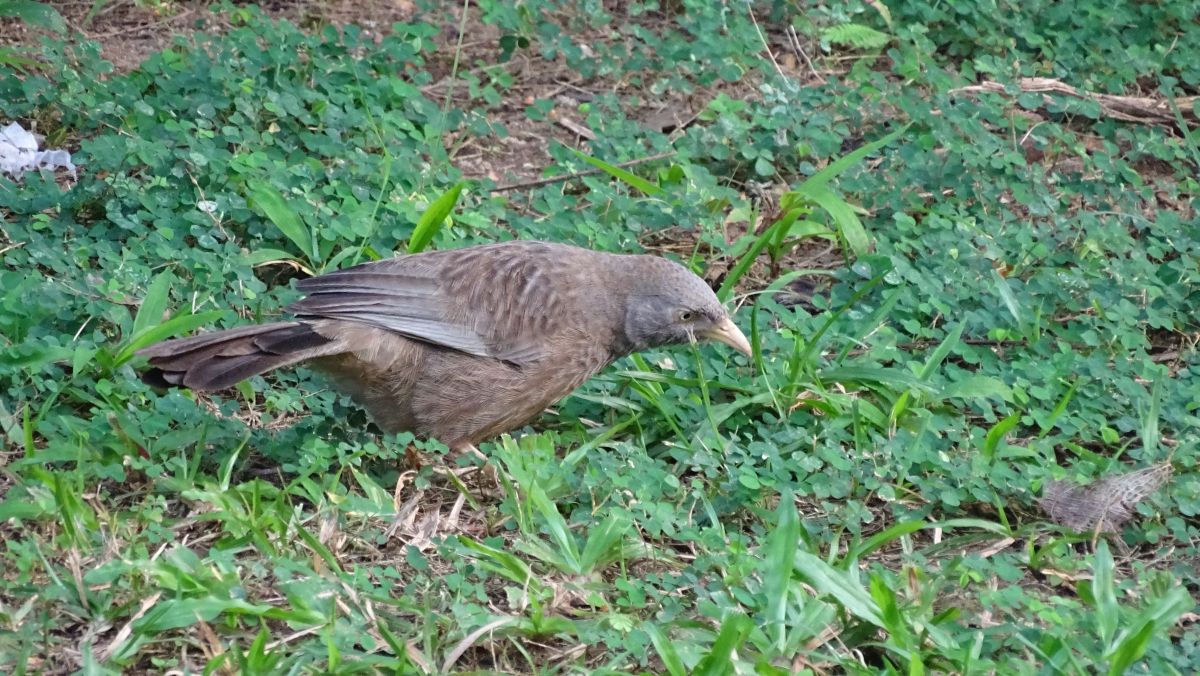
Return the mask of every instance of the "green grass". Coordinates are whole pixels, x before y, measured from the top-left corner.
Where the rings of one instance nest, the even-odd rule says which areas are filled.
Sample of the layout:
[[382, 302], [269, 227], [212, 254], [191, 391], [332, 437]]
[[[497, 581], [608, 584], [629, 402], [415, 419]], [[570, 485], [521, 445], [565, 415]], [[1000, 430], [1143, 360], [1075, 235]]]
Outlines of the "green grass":
[[[4, 673], [427, 673], [466, 670], [530, 673], [1193, 673], [1197, 667], [1194, 605], [1198, 548], [1200, 222], [1195, 211], [1196, 129], [1150, 127], [1109, 118], [1087, 100], [957, 92], [979, 81], [1051, 76], [1090, 91], [1181, 99], [1200, 88], [1200, 32], [1182, 1], [1142, 5], [914, 3], [786, 4], [634, 3], [614, 17], [585, 2], [469, 3], [467, 40], [441, 29], [461, 22], [435, 2], [378, 41], [354, 29], [299, 28], [245, 7], [226, 8], [229, 31], [183, 37], [130, 73], [114, 73], [92, 43], [64, 36], [14, 48], [22, 70], [0, 72], [0, 124], [16, 119], [76, 154], [77, 183], [34, 174], [0, 181], [0, 664]], [[493, 491], [433, 476], [440, 444], [378, 435], [363, 413], [304, 368], [256, 379], [220, 396], [154, 392], [138, 381], [135, 349], [166, 336], [272, 318], [294, 297], [294, 278], [408, 250], [455, 247], [519, 235], [619, 251], [664, 250], [710, 278], [757, 347], [752, 360], [707, 346], [653, 351], [618, 362], [520, 433], [482, 445], [499, 472]], [[1037, 508], [1046, 481], [1093, 481], [1167, 461], [1175, 473], [1116, 534], [1069, 533]], [[542, 174], [570, 179], [499, 193], [477, 164], [531, 138], [549, 138]], [[662, 134], [639, 123], [659, 100], [695, 113], [686, 128]], [[551, 107], [590, 128], [596, 139], [578, 147], [546, 116]], [[1184, 128], [1195, 111], [1175, 110]]]

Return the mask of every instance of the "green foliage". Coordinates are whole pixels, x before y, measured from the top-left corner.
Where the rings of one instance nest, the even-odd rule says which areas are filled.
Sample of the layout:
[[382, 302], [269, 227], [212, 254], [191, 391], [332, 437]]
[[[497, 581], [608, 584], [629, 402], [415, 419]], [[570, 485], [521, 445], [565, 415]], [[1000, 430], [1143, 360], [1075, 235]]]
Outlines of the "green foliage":
[[[45, 29], [60, 34], [65, 32], [66, 24], [60, 13], [48, 4], [27, 0], [0, 0], [0, 19], [12, 18], [21, 22], [30, 27]], [[0, 47], [0, 64], [14, 67], [23, 70], [38, 65], [36, 61], [27, 57], [24, 49], [7, 47]]]
[[[734, 251], [745, 249], [725, 278], [718, 292], [718, 297], [726, 301], [749, 269], [764, 251], [769, 255], [773, 270], [777, 269], [784, 256], [808, 237], [839, 238], [848, 254], [858, 257], [867, 254], [870, 243], [866, 232], [852, 205], [827, 185], [838, 175], [860, 163], [864, 158], [898, 138], [908, 127], [904, 127], [831, 162], [823, 169], [805, 180], [793, 190], [784, 193], [780, 200], [780, 215], [761, 235], [755, 237], [748, 233], [745, 239], [752, 242], [744, 248], [735, 242]], [[828, 225], [809, 218], [818, 209], [824, 210], [832, 223]]]
[[[379, 36], [349, 26], [309, 32], [241, 5], [227, 8], [228, 32], [181, 37], [132, 72], [114, 73], [92, 42], [45, 41], [25, 71], [0, 71], [0, 112], [76, 153], [77, 183], [35, 173], [0, 181], [0, 428], [5, 466], [0, 481], [0, 668], [72, 671], [427, 672], [461, 669], [598, 673], [1048, 673], [1195, 672], [1200, 636], [1183, 618], [1194, 609], [1200, 492], [1194, 336], [1200, 323], [1200, 225], [1194, 211], [1196, 135], [1107, 119], [1093, 102], [962, 93], [964, 85], [1037, 74], [1112, 93], [1195, 93], [1200, 40], [1188, 3], [1093, 4], [875, 3], [628, 2], [620, 14], [591, 1], [471, 2], [468, 23], [483, 20], [473, 53], [438, 28], [460, 22], [439, 3]], [[483, 445], [498, 473], [500, 494], [478, 495], [461, 482], [396, 467], [410, 452], [444, 453], [438, 443], [377, 435], [364, 415], [304, 369], [255, 378], [233, 394], [155, 393], [137, 380], [136, 349], [172, 334], [270, 319], [293, 297], [292, 278], [403, 252], [459, 246], [518, 235], [628, 252], [660, 244], [714, 281], [757, 346], [752, 360], [710, 347], [654, 351], [618, 363], [521, 433]], [[1087, 480], [1169, 459], [1177, 474], [1118, 535], [1068, 534], [1041, 518], [1034, 503], [1046, 480]], [[546, 81], [590, 91], [574, 112], [597, 136], [583, 149], [550, 143], [544, 173], [573, 179], [499, 194], [466, 157], [505, 148], [507, 134], [547, 138], [561, 130], [541, 125], [559, 103]], [[696, 117], [667, 135], [639, 125], [639, 109], [685, 98]], [[790, 71], [780, 37], [789, 26], [805, 52]], [[438, 85], [460, 59], [456, 88]], [[1129, 553], [1114, 560], [1108, 543], [1120, 539]]]
[[417, 253], [426, 249], [443, 226], [458, 200], [466, 184], [460, 181], [432, 202], [418, 220], [407, 246], [407, 253]]
[[890, 38], [887, 34], [861, 24], [842, 24], [835, 26], [831, 26], [823, 30], [821, 34], [823, 40], [831, 45], [840, 46], [845, 46], [857, 49], [876, 50], [885, 46], [890, 42]]
[[10, 17], [15, 18], [29, 25], [50, 30], [59, 33], [65, 32], [66, 24], [60, 13], [48, 4], [29, 0], [1, 0], [0, 5], [0, 17]]
[[942, 5], [922, 3], [894, 3], [895, 23], [920, 36], [931, 47], [960, 62], [967, 74], [973, 70], [995, 76], [1023, 74], [1063, 78], [1081, 87], [1115, 93], [1140, 77], [1170, 75], [1194, 87], [1200, 83], [1200, 67], [1192, 57], [1200, 47], [1200, 38], [1189, 24], [1195, 15], [1185, 3], [1112, 3], [1090, 2], [1068, 5], [1045, 0], [1026, 2], [984, 0]]

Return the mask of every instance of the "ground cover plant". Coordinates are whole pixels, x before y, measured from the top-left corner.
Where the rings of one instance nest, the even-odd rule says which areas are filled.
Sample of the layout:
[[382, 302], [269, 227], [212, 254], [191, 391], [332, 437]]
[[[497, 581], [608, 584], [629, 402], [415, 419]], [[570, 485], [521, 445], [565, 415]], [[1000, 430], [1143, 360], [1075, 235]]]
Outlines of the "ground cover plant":
[[[1200, 34], [1190, 3], [593, 2], [589, 1], [236, 5], [100, 2], [77, 8], [0, 0], [0, 126], [16, 121], [73, 153], [77, 174], [0, 176], [0, 668], [6, 673], [428, 673], [466, 670], [520, 673], [1189, 673], [1196, 672], [1200, 407], [1200, 224], [1195, 211]], [[757, 347], [752, 359], [707, 347], [653, 351], [620, 361], [522, 432], [481, 446], [497, 469], [498, 486], [435, 477], [440, 444], [378, 434], [361, 412], [306, 369], [273, 374], [217, 396], [155, 391], [138, 381], [136, 349], [166, 336], [272, 318], [296, 295], [294, 279], [397, 253], [516, 237], [673, 256], [710, 280]]]

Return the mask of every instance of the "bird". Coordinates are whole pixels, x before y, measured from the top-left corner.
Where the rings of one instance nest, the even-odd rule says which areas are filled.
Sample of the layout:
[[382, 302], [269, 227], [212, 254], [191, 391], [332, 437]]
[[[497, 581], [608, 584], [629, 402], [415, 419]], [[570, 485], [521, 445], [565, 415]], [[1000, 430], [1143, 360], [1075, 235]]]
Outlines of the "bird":
[[520, 428], [615, 360], [644, 349], [714, 340], [752, 357], [752, 346], [707, 283], [683, 265], [656, 255], [607, 253], [550, 241], [517, 240], [396, 256], [303, 279], [296, 286], [305, 296], [284, 308], [294, 319], [228, 329], [164, 341], [139, 350], [149, 366], [141, 379], [158, 388], [181, 387], [197, 391], [217, 391], [268, 371], [303, 363], [331, 377], [334, 384], [368, 412], [378, 427], [386, 433], [408, 432], [444, 443], [454, 454], [474, 453], [481, 441]]

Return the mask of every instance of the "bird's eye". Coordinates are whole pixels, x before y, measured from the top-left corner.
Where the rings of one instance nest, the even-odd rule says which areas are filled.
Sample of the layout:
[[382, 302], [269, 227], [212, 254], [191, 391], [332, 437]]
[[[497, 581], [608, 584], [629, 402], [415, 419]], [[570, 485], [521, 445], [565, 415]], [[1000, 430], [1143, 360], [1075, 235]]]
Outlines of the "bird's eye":
[[686, 322], [692, 321], [695, 317], [695, 312], [688, 310], [684, 310], [679, 313], [678, 317], [679, 321]]

